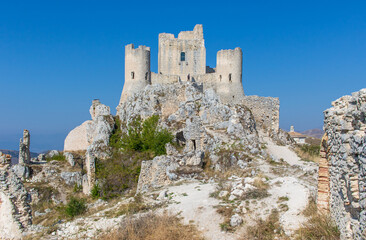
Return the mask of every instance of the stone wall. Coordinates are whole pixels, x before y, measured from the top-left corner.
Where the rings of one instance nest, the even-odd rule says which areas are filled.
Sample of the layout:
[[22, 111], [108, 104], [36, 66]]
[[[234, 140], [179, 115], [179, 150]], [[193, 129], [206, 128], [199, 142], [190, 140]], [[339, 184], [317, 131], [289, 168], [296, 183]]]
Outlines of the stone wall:
[[[352, 93], [352, 96], [344, 96], [331, 103], [333, 107], [324, 111], [324, 130], [327, 138], [324, 142], [324, 154], [328, 164], [329, 178], [329, 207], [331, 215], [336, 222], [341, 234], [341, 239], [366, 239], [366, 133], [366, 89], [363, 89], [358, 92]], [[318, 206], [324, 199], [324, 193], [322, 198], [321, 191], [318, 195]], [[324, 170], [325, 164], [321, 164]], [[322, 180], [320, 174], [320, 184]]]
[[279, 130], [279, 110], [280, 104], [278, 98], [268, 97], [261, 97], [253, 95], [254, 96], [244, 96], [242, 102], [246, 106], [251, 110], [254, 117], [256, 121], [257, 129], [263, 129], [265, 133], [267, 133], [270, 135], [277, 134]]
[[32, 217], [30, 205], [30, 198], [28, 197], [28, 193], [24, 187], [21, 181], [13, 171], [10, 167], [11, 157], [0, 152], [0, 239], [21, 239], [22, 237], [21, 232], [26, 228], [31, 225], [32, 221]]

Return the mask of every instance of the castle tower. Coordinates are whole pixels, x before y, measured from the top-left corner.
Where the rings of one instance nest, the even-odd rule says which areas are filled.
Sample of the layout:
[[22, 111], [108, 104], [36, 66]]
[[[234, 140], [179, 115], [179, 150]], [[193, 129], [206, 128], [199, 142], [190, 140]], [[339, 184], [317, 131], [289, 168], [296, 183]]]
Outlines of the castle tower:
[[216, 90], [222, 102], [227, 103], [239, 103], [244, 96], [244, 92], [242, 82], [242, 52], [241, 48], [236, 48], [233, 50], [220, 50], [217, 54], [217, 58], [216, 73], [217, 77]]
[[189, 79], [188, 75], [202, 74], [206, 74], [206, 52], [203, 35], [203, 28], [201, 24], [197, 24], [192, 31], [183, 31], [179, 33], [178, 38], [175, 38], [173, 34], [165, 33], [159, 34], [158, 68], [159, 74], [170, 75], [178, 75], [182, 81]]
[[146, 85], [150, 84], [151, 80], [150, 63], [150, 47], [140, 46], [134, 50], [134, 44], [130, 44], [125, 46], [125, 80], [120, 102], [121, 103], [136, 92], [143, 89]]

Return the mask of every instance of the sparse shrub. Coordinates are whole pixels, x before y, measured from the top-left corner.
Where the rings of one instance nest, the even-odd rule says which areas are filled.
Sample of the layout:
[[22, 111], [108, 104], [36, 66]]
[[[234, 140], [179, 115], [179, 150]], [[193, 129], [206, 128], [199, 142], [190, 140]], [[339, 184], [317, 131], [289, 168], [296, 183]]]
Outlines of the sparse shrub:
[[75, 183], [73, 190], [74, 193], [81, 192], [82, 190], [82, 186]]
[[48, 162], [53, 161], [51, 160], [62, 161], [66, 161], [66, 159], [63, 153], [61, 153], [52, 157], [47, 157], [46, 160]]
[[103, 199], [107, 199], [115, 197], [120, 195], [124, 193], [127, 189], [132, 189], [137, 186], [138, 178], [140, 173], [142, 160], [152, 159], [153, 153], [149, 152], [142, 152], [128, 151], [126, 152], [115, 152], [112, 157], [108, 159], [103, 161], [99, 160], [96, 161], [96, 176], [99, 181], [100, 195]]
[[126, 134], [122, 134], [121, 143], [122, 148], [126, 151], [132, 150], [141, 152], [150, 151], [154, 152], [155, 156], [166, 154], [165, 144], [172, 142], [174, 136], [166, 129], [159, 128], [158, 124], [159, 122], [159, 115], [153, 115], [142, 122], [141, 117], [138, 117], [132, 121], [128, 128], [128, 132]]
[[219, 205], [216, 210], [217, 212], [218, 213], [224, 217], [224, 222], [220, 223], [220, 229], [223, 231], [227, 231], [231, 232], [235, 230], [234, 229], [230, 224], [230, 219], [233, 214], [234, 214], [233, 209], [234, 211], [234, 206], [223, 206]]
[[312, 156], [318, 156], [320, 152], [320, 145], [313, 145], [305, 144], [300, 147], [300, 149], [304, 152], [310, 154]]
[[65, 213], [67, 216], [72, 218], [85, 212], [87, 207], [86, 208], [86, 203], [84, 199], [80, 199], [73, 197], [71, 197], [69, 201], [65, 207]]
[[135, 218], [132, 216], [127, 217], [122, 223], [118, 229], [108, 234], [102, 236], [98, 239], [109, 240], [204, 240], [200, 232], [192, 225], [185, 225], [181, 224], [179, 219], [175, 216], [164, 214], [161, 215], [150, 213]]
[[283, 233], [279, 220], [279, 215], [278, 211], [274, 210], [273, 210], [269, 216], [264, 220], [260, 219], [256, 220], [256, 224], [252, 226], [248, 226], [246, 233], [240, 238], [238, 239], [247, 240], [265, 240], [282, 239], [286, 239], [286, 238]]
[[320, 151], [320, 145], [315, 145], [306, 144], [302, 145], [298, 145], [295, 149], [296, 152], [301, 159], [305, 161], [312, 161], [317, 162], [319, 157]]
[[109, 145], [114, 149], [121, 149], [122, 147], [121, 137], [122, 138], [121, 122], [118, 116], [116, 116], [114, 117], [115, 125], [114, 123], [114, 128], [110, 137], [109, 141]]
[[308, 217], [308, 219], [296, 232], [296, 238], [294, 239], [301, 240], [315, 240], [319, 239], [330, 240], [336, 240], [340, 239], [340, 232], [328, 213], [321, 213], [317, 211], [316, 204], [314, 200], [310, 200], [310, 201], [307, 207], [304, 211], [304, 215]]
[[99, 186], [98, 184], [94, 184], [93, 188], [91, 190], [91, 195], [93, 199], [96, 199], [100, 197], [100, 195], [101, 191]]
[[260, 199], [268, 197], [269, 195], [268, 191], [265, 189], [259, 189], [255, 188], [257, 189], [252, 189], [246, 192], [244, 195], [243, 199]]
[[243, 199], [261, 199], [267, 197], [271, 195], [268, 193], [268, 187], [269, 187], [267, 183], [263, 182], [260, 178], [256, 178], [253, 183], [254, 189], [249, 190], [244, 194]]

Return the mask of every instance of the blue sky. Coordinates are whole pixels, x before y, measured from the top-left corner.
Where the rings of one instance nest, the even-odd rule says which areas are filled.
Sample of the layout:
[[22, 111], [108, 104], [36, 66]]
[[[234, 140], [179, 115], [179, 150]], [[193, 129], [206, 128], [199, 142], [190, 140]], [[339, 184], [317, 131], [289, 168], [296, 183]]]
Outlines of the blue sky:
[[366, 1], [172, 1], [152, 1], [148, 2], [128, 1], [19, 1], [0, 2], [0, 149], [17, 149], [23, 129], [29, 129], [31, 134], [31, 150], [36, 152], [48, 149], [62, 149], [64, 139], [69, 131], [91, 117], [88, 112], [92, 99], [98, 98], [115, 112], [123, 86], [124, 66], [124, 45], [131, 43], [151, 46], [151, 71], [157, 71], [158, 34], [164, 32], [177, 34], [183, 30], [192, 30], [195, 24], [203, 24], [208, 66], [215, 67], [217, 50], [241, 47], [243, 51], [243, 84], [245, 94], [280, 97], [280, 127], [286, 130], [293, 124], [298, 131], [322, 127], [323, 112], [337, 98], [366, 87]]

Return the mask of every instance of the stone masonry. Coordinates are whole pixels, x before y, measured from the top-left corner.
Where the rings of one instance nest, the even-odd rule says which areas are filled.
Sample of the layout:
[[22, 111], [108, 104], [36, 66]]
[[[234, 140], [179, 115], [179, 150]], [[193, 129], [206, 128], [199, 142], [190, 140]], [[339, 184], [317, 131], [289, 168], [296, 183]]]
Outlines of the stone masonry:
[[30, 154], [30, 135], [28, 130], [24, 130], [22, 139], [20, 139], [19, 152], [19, 164], [24, 165], [29, 164], [31, 159]]
[[327, 209], [329, 204], [330, 213], [332, 217], [336, 222], [341, 234], [341, 239], [366, 239], [366, 89], [362, 89], [358, 92], [352, 93], [352, 96], [346, 95], [331, 103], [333, 107], [324, 111], [324, 126], [325, 136], [323, 139], [321, 153], [323, 157], [319, 167], [319, 174], [318, 207], [321, 209]]
[[21, 234], [24, 229], [31, 225], [32, 221], [32, 217], [30, 205], [29, 206], [30, 200], [28, 193], [24, 187], [23, 183], [21, 181], [10, 167], [11, 157], [0, 152], [0, 239], [23, 239]]
[[150, 67], [150, 47], [142, 46], [135, 48], [133, 44], [130, 44], [125, 47], [125, 81], [120, 101], [120, 105], [136, 92], [141, 91], [148, 85], [155, 84], [171, 84], [184, 81], [192, 81], [202, 85], [203, 88], [211, 88], [215, 90], [223, 103], [240, 103], [244, 96], [244, 92], [242, 84], [242, 51], [239, 47], [232, 50], [220, 50], [217, 54], [217, 59], [216, 68], [211, 68], [206, 65], [206, 52], [203, 35], [203, 26], [199, 24], [194, 27], [193, 31], [183, 31], [179, 33], [177, 39], [173, 34], [167, 33], [163, 33], [159, 34], [158, 69], [158, 73], [151, 72]]

